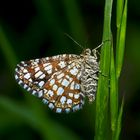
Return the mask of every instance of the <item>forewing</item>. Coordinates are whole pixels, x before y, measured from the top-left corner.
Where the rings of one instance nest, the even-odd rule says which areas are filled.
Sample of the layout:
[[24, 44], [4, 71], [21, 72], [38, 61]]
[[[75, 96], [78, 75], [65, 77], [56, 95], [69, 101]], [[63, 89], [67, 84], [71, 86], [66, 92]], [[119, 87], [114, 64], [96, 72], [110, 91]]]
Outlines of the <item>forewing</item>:
[[53, 73], [54, 73], [63, 69], [67, 66], [67, 62], [77, 56], [75, 55], [67, 55], [63, 54], [65, 55], [59, 55], [51, 57], [42, 58], [40, 59], [36, 59], [28, 61], [23, 61], [19, 64], [17, 66], [15, 70], [15, 79], [17, 80], [18, 84], [22, 86], [25, 89], [30, 92], [34, 95], [39, 96], [37, 97], [41, 97], [43, 96], [42, 89], [43, 85], [49, 80]]

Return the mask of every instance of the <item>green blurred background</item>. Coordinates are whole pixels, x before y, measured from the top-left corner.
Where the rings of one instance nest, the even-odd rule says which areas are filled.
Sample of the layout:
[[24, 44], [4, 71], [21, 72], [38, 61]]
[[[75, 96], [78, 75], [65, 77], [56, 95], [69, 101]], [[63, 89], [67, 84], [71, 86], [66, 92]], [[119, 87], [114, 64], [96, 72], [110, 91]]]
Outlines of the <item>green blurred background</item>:
[[[102, 39], [104, 3], [104, 1], [94, 0], [33, 0], [35, 1], [27, 0], [22, 1], [14, 0], [2, 0], [0, 3], [0, 139], [11, 140], [33, 139], [52, 140], [89, 140], [94, 138], [95, 108], [95, 102], [91, 104], [86, 103], [83, 109], [75, 113], [65, 114], [56, 114], [49, 110], [47, 106], [43, 105], [40, 100], [26, 92], [20, 87], [19, 87], [14, 78], [14, 69], [17, 63], [23, 60], [27, 60], [49, 56], [65, 53], [73, 53], [78, 54], [82, 52], [82, 49], [75, 44], [67, 37], [63, 33], [67, 33], [85, 47], [93, 48], [100, 44]], [[132, 1], [128, 1], [128, 18], [126, 38], [126, 47], [124, 59], [124, 64], [120, 84], [120, 99], [125, 94], [125, 102], [122, 126], [121, 140], [131, 140], [140, 139], [140, 78], [139, 74], [140, 70], [140, 10], [140, 0], [134, 0]], [[114, 1], [112, 17], [112, 31], [114, 35], [114, 42], [115, 40], [115, 32], [116, 34], [115, 19], [116, 14], [115, 11], [116, 1]]]

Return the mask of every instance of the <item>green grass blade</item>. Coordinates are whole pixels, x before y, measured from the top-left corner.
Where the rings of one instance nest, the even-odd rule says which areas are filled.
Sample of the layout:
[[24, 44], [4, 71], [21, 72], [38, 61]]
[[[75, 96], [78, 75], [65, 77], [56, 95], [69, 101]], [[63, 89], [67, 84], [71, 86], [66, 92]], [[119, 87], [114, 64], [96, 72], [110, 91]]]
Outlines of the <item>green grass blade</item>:
[[[96, 111], [95, 128], [95, 140], [101, 140], [110, 139], [109, 131], [108, 114], [108, 107], [109, 89], [109, 79], [110, 61], [110, 57], [111, 41], [107, 41], [106, 43], [105, 41], [103, 48], [102, 46], [101, 55], [100, 68], [103, 75], [100, 75], [99, 78], [98, 85], [98, 89], [96, 99]], [[112, 6], [113, 0], [106, 0], [105, 5], [104, 22], [103, 40], [111, 40], [111, 20]], [[104, 75], [108, 75], [108, 77], [102, 76]]]
[[[116, 75], [118, 79], [120, 76], [121, 71], [123, 62], [124, 51], [125, 47], [125, 42], [126, 30], [127, 14], [127, 0], [125, 0], [124, 8], [121, 16], [121, 20], [119, 21], [120, 18], [118, 19], [117, 28], [117, 36], [116, 51]], [[117, 15], [119, 18], [120, 16], [121, 15]], [[123, 1], [119, 1], [122, 2], [123, 4]], [[117, 8], [119, 5], [118, 3]]]
[[121, 130], [122, 117], [124, 104], [124, 99], [123, 97], [122, 103], [120, 108], [118, 117], [117, 122], [117, 126], [115, 135], [113, 140], [119, 140], [119, 138]]
[[[117, 98], [118, 90], [118, 84], [121, 71], [122, 67], [124, 54], [125, 46], [126, 27], [127, 17], [127, 0], [123, 1], [119, 0], [117, 2], [117, 15], [116, 19], [117, 23], [116, 22], [117, 30], [116, 53], [116, 77], [114, 74], [114, 79], [115, 77], [117, 78], [113, 80], [116, 81], [115, 86], [116, 84], [116, 88], [115, 90], [114, 88], [114, 95], [113, 93], [113, 89], [110, 97], [111, 101], [111, 124], [112, 132], [113, 136], [112, 139], [117, 140], [119, 140], [119, 136], [121, 131], [121, 121], [123, 109], [123, 102], [125, 101], [122, 101], [122, 104], [119, 113], [118, 117], [117, 118], [118, 110], [118, 96]], [[115, 108], [116, 110], [116, 111], [114, 110]], [[113, 104], [114, 101], [114, 106]], [[116, 90], [116, 92], [115, 91]]]
[[111, 56], [111, 60], [110, 75], [110, 104], [111, 120], [111, 125], [112, 135], [112, 139], [114, 139], [114, 136], [116, 131], [116, 127], [117, 123], [116, 125], [118, 114], [118, 97], [117, 82], [115, 69], [114, 58], [113, 46], [112, 45]]
[[116, 12], [117, 10], [116, 15], [117, 13], [116, 18], [116, 24], [118, 28], [120, 27], [121, 23], [122, 16], [123, 8], [124, 0], [117, 0], [117, 3]]

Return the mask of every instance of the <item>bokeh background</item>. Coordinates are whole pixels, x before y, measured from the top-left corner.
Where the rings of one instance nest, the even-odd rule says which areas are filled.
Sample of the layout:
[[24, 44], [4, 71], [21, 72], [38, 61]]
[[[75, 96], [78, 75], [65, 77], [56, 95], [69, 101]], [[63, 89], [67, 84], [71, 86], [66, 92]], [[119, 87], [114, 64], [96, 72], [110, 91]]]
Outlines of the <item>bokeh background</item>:
[[[20, 87], [19, 87], [14, 78], [14, 69], [17, 63], [23, 60], [27, 60], [60, 54], [65, 53], [70, 54], [68, 53], [80, 54], [83, 50], [67, 37], [63, 33], [67, 33], [73, 37], [77, 41], [86, 48], [93, 48], [100, 44], [102, 39], [103, 23], [104, 1], [100, 0], [55, 0], [26, 0], [22, 1], [14, 0], [2, 0], [0, 3], [0, 140], [7, 140], [37, 139], [48, 140], [88, 140], [93, 139], [94, 135], [95, 111], [95, 103], [89, 105], [87, 101], [82, 110], [75, 113], [65, 114], [56, 114], [49, 110], [47, 106], [43, 105], [41, 101], [28, 93]], [[140, 0], [134, 0], [132, 1], [128, 1], [128, 18], [126, 38], [126, 46], [124, 60], [124, 64], [120, 82], [120, 99], [125, 95], [125, 102], [122, 126], [121, 140], [136, 140], [140, 139], [140, 74], [139, 76], [140, 68]], [[116, 12], [115, 14], [116, 1], [114, 0], [112, 19], [112, 31], [114, 35], [114, 43], [115, 41], [115, 35], [116, 31], [115, 22]]]

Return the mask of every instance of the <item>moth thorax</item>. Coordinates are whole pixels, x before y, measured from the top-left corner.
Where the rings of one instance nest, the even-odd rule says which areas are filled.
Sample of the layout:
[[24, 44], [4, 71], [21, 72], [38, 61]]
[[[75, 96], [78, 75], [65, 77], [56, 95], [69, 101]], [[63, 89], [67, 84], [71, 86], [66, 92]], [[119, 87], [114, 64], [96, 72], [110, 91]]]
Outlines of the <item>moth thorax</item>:
[[96, 64], [97, 63], [97, 59], [93, 56], [89, 56], [86, 58], [86, 62], [90, 65], [92, 66]]

